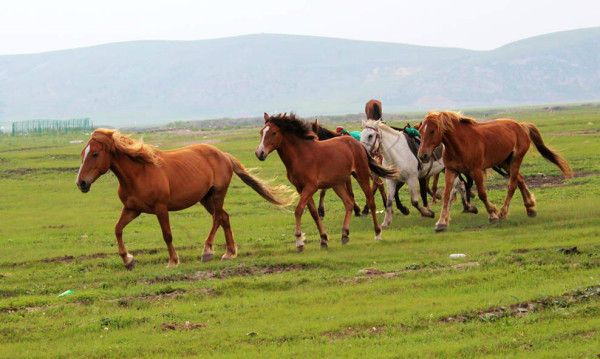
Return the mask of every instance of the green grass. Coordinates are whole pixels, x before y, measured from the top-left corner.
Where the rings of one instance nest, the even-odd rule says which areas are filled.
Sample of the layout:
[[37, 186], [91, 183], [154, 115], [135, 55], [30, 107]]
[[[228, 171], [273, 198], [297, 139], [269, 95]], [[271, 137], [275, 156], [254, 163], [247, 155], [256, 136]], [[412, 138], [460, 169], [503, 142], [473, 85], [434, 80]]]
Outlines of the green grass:
[[[342, 205], [332, 192], [328, 195], [325, 225], [330, 236], [330, 250], [320, 250], [317, 232], [307, 213], [302, 224], [308, 240], [304, 254], [295, 253], [292, 212], [273, 208], [237, 179], [233, 181], [226, 201], [240, 255], [235, 261], [202, 263], [198, 260], [211, 222], [201, 205], [170, 214], [174, 239], [182, 264], [176, 269], [166, 269], [167, 255], [155, 217], [143, 215], [125, 229], [124, 240], [139, 262], [133, 271], [125, 271], [117, 254], [113, 230], [121, 205], [116, 195], [117, 180], [108, 173], [84, 196], [74, 186], [82, 144], [68, 144], [71, 139], [87, 140], [87, 134], [59, 136], [0, 137], [0, 357], [122, 357], [126, 356], [329, 357], [593, 357], [600, 353], [600, 312], [598, 295], [582, 301], [561, 302], [522, 315], [478, 316], [485, 309], [556, 296], [600, 284], [600, 163], [600, 108], [583, 106], [557, 111], [527, 109], [505, 115], [536, 123], [548, 144], [562, 152], [577, 172], [587, 174], [559, 185], [532, 189], [538, 200], [538, 218], [528, 218], [518, 195], [514, 197], [508, 221], [489, 226], [486, 214], [466, 215], [455, 205], [449, 231], [434, 235], [434, 220], [418, 217], [414, 209], [407, 218], [396, 212], [391, 228], [383, 233], [383, 241], [375, 243], [370, 218], [352, 218], [350, 244], [341, 246]], [[259, 129], [239, 129], [226, 132], [182, 133], [149, 133], [144, 140], [166, 149], [209, 139], [218, 147], [235, 155], [247, 166], [259, 168], [259, 176], [286, 183], [284, 168], [275, 153], [262, 163], [254, 158]], [[522, 168], [526, 175], [558, 175], [559, 171], [531, 149]], [[446, 323], [442, 318], [471, 313], [473, 320]], [[506, 191], [492, 189], [489, 196], [499, 205]], [[563, 255], [557, 249], [578, 246], [581, 255]], [[220, 253], [225, 249], [221, 230], [216, 239]], [[463, 260], [450, 260], [450, 253], [467, 253]], [[367, 275], [366, 267], [388, 274]], [[76, 292], [71, 296], [57, 297], [68, 288]], [[503, 182], [492, 174], [489, 182], [496, 184]], [[200, 327], [186, 330], [186, 321]], [[174, 325], [176, 330], [164, 329], [165, 324]]]

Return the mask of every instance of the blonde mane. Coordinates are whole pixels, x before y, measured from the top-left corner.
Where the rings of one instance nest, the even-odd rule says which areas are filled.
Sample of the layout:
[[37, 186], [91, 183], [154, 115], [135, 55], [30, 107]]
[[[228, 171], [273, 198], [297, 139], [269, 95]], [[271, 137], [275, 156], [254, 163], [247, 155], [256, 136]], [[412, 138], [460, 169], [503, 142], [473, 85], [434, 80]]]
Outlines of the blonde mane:
[[158, 165], [160, 164], [160, 158], [158, 155], [158, 151], [155, 147], [143, 143], [143, 140], [136, 141], [129, 136], [122, 134], [117, 130], [100, 128], [95, 130], [92, 134], [91, 138], [106, 145], [111, 153], [121, 153], [126, 155], [136, 161], [149, 164]]
[[425, 118], [425, 120], [430, 120], [437, 121], [439, 128], [442, 133], [451, 132], [454, 130], [456, 125], [460, 123], [469, 124], [476, 124], [477, 122], [475, 119], [465, 116], [458, 112], [446, 111], [442, 111], [440, 112], [429, 112]]

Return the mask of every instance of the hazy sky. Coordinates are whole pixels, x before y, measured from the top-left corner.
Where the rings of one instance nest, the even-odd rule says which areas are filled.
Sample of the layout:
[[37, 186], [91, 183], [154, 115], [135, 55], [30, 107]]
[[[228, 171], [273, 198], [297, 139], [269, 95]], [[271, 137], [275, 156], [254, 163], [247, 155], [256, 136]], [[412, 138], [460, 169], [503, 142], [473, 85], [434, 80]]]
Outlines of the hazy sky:
[[101, 0], [0, 0], [0, 54], [25, 53], [86, 46], [110, 42], [146, 39], [194, 40], [254, 33], [275, 33], [300, 34], [442, 46], [451, 46], [475, 49], [491, 49], [515, 40], [544, 33], [600, 25], [600, 0], [493, 0], [422, 0], [400, 1], [372, 0], [322, 0], [289, 1], [277, 0], [257, 0], [239, 1], [217, 0], [169, 0]]

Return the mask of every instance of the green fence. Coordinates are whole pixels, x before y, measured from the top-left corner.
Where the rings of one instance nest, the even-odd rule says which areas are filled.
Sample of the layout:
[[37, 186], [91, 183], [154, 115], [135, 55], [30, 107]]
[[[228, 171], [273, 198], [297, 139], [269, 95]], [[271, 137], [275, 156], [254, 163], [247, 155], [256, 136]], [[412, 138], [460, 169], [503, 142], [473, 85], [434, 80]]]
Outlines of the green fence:
[[12, 135], [24, 133], [34, 133], [38, 134], [49, 133], [64, 133], [83, 130], [91, 130], [93, 125], [89, 118], [82, 118], [80, 119], [58, 120], [32, 120], [16, 122], [12, 122]]

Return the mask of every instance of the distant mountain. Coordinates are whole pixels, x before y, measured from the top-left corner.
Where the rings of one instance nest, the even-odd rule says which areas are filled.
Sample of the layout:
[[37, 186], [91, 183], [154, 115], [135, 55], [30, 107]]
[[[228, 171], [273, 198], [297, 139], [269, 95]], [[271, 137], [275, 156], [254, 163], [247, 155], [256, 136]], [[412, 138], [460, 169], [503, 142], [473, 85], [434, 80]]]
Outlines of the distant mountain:
[[297, 111], [300, 115], [352, 113], [361, 112], [366, 101], [374, 97], [382, 100], [386, 112], [412, 109], [451, 108], [596, 100], [600, 100], [600, 27], [555, 33], [526, 39], [489, 51], [478, 51], [302, 36], [262, 34], [200, 41], [138, 41], [35, 54], [0, 56], [0, 122], [37, 118], [92, 117], [96, 123], [119, 125], [139, 125], [185, 119], [256, 116], [265, 111]]

